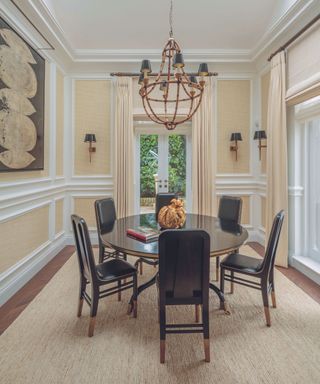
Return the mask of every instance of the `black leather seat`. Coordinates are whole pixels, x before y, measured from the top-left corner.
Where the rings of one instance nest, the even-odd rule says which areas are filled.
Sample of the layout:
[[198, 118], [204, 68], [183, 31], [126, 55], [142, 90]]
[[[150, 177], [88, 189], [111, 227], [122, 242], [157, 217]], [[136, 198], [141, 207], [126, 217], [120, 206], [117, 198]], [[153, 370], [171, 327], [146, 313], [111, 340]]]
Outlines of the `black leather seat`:
[[[84, 299], [90, 307], [90, 320], [88, 334], [89, 337], [93, 336], [96, 316], [97, 312], [99, 299], [105, 297], [112, 295], [117, 293], [119, 301], [121, 298], [121, 292], [128, 289], [133, 288], [133, 316], [137, 317], [137, 270], [130, 264], [123, 260], [115, 259], [96, 265], [95, 262], [90, 239], [88, 229], [84, 219], [76, 215], [72, 215], [71, 217], [79, 267], [80, 275], [79, 306], [78, 304], [78, 317], [80, 317], [82, 312], [83, 303]], [[100, 289], [101, 287], [111, 283], [118, 283], [109, 288]], [[86, 291], [87, 285], [90, 285], [91, 291], [91, 297]]]
[[263, 262], [261, 260], [237, 253], [233, 253], [228, 256], [223, 262], [224, 269], [225, 268], [227, 268], [231, 270], [240, 270], [246, 272], [252, 273], [256, 273], [260, 270], [261, 270]]
[[108, 281], [116, 279], [124, 275], [137, 273], [136, 272], [136, 268], [134, 267], [129, 263], [123, 260], [118, 259], [114, 259], [104, 263], [100, 264], [97, 265], [96, 268], [99, 279], [104, 281]]
[[[159, 235], [159, 274], [158, 278], [159, 302], [160, 342], [160, 362], [165, 363], [165, 346], [166, 334], [179, 333], [203, 333], [204, 341], [205, 361], [210, 362], [209, 327], [209, 273], [210, 265], [209, 261], [210, 251], [210, 237], [204, 230], [188, 230], [180, 229], [178, 230], [166, 230]], [[196, 323], [188, 324], [168, 324], [166, 321], [166, 305], [195, 305], [196, 315]], [[202, 323], [199, 323], [199, 313], [200, 305], [202, 308]]]
[[[231, 226], [234, 224], [240, 224], [241, 219], [242, 205], [242, 200], [240, 197], [230, 196], [225, 195], [220, 198], [219, 202], [218, 217], [224, 224], [226, 227], [229, 222]], [[219, 271], [220, 259], [219, 255], [216, 259], [216, 280], [219, 281]], [[232, 290], [233, 292], [233, 285]]]
[[[235, 283], [256, 289], [261, 290], [267, 326], [271, 325], [268, 296], [271, 291], [271, 295], [273, 307], [276, 307], [275, 287], [274, 278], [274, 268], [276, 253], [284, 217], [284, 211], [280, 211], [275, 217], [273, 223], [265, 255], [263, 260], [247, 256], [237, 253], [229, 254], [221, 263], [221, 273], [220, 288], [223, 293], [224, 291], [224, 281], [230, 281], [232, 284]], [[251, 279], [245, 279], [243, 276], [239, 277], [234, 273], [250, 276]], [[253, 280], [252, 277], [259, 279], [259, 282]], [[226, 275], [226, 271], [231, 273]]]

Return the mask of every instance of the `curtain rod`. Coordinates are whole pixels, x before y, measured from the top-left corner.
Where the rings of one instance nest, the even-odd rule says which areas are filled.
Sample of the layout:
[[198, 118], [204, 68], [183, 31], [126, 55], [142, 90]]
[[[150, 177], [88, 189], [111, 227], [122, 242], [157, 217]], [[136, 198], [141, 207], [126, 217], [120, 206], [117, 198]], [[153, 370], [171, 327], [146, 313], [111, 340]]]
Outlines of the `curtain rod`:
[[[141, 73], [139, 72], [136, 73], [132, 72], [114, 72], [109, 74], [111, 75], [109, 76], [124, 77], [139, 77]], [[211, 77], [214, 76], [218, 76], [218, 73], [216, 72], [209, 72], [207, 76]], [[147, 75], [149, 76], [147, 77], [155, 77], [159, 75], [156, 73], [151, 73]], [[185, 73], [189, 76], [198, 76], [198, 73]], [[163, 76], [167, 76], [167, 74], [163, 74]], [[172, 76], [174, 76], [174, 74], [169, 74]]]
[[270, 60], [278, 53], [284, 50], [290, 45], [305, 32], [319, 20], [320, 20], [320, 13], [315, 17], [304, 27], [291, 38], [282, 46], [269, 56], [268, 61], [272, 61]]

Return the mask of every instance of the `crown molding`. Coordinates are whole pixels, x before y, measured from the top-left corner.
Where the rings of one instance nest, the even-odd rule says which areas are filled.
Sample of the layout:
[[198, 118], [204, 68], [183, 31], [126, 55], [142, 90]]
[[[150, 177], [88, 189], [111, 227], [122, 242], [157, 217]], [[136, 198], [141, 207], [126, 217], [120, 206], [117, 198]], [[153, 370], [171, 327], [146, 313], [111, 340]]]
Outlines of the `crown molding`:
[[[46, 28], [49, 35], [54, 38], [57, 51], [63, 51], [70, 61], [69, 65], [77, 63], [139, 63], [142, 59], [147, 58], [156, 63], [161, 61], [161, 49], [114, 49], [110, 50], [106, 49], [74, 49], [65, 37], [65, 32], [53, 14], [43, 0], [29, 0], [21, 3], [25, 10], [29, 10]], [[184, 58], [186, 63], [199, 63], [205, 61], [211, 63], [255, 63], [258, 59], [264, 53], [290, 30], [297, 23], [297, 19], [304, 18], [314, 14], [316, 7], [320, 8], [319, 0], [297, 0], [280, 19], [275, 22], [264, 34], [253, 49], [198, 49], [184, 50]]]
[[319, 0], [297, 0], [292, 7], [287, 10], [284, 15], [273, 24], [269, 28], [261, 38], [251, 52], [251, 60], [254, 61], [274, 43], [279, 37], [283, 35], [288, 31], [290, 26], [294, 25], [298, 18], [308, 16], [306, 15], [314, 16], [314, 8], [318, 5], [319, 7]]

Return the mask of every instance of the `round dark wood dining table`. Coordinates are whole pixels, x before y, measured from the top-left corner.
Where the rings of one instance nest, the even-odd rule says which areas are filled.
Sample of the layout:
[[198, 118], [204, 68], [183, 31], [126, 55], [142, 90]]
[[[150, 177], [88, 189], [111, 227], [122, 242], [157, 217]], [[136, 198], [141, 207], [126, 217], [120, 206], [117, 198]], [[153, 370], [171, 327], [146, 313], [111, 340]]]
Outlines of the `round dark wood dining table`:
[[[156, 229], [160, 229], [154, 213], [143, 214], [125, 217], [115, 220], [100, 236], [103, 244], [125, 254], [134, 256], [138, 258], [143, 258], [157, 262], [158, 256], [158, 241], [148, 242], [142, 242], [127, 235], [127, 229], [136, 229], [140, 226], [150, 227]], [[187, 214], [185, 223], [183, 228], [188, 229], [201, 229], [206, 231], [210, 237], [210, 256], [215, 257], [230, 253], [238, 249], [244, 244], [248, 237], [248, 231], [240, 225], [233, 222], [227, 221], [214, 217], [197, 214]], [[219, 296], [221, 308], [228, 312], [223, 294], [218, 287], [210, 282], [210, 288]], [[138, 287], [138, 294], [155, 283], [156, 279], [156, 275], [147, 282]]]

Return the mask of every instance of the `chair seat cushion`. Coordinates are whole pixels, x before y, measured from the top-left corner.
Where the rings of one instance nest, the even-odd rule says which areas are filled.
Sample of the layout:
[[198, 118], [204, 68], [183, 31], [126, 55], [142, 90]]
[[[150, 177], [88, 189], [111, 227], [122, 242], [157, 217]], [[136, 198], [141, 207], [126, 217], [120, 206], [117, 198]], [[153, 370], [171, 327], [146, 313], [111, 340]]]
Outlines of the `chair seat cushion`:
[[221, 267], [228, 269], [229, 269], [242, 272], [254, 273], [258, 272], [261, 268], [263, 261], [263, 260], [251, 257], [237, 253], [234, 253], [229, 255], [220, 263]]
[[107, 261], [96, 266], [97, 272], [99, 279], [104, 280], [111, 280], [119, 278], [119, 277], [128, 275], [136, 273], [136, 268], [129, 263], [123, 260], [117, 259], [112, 259], [114, 260]]

